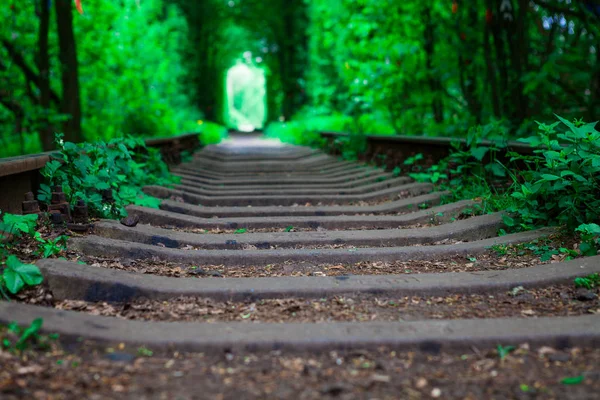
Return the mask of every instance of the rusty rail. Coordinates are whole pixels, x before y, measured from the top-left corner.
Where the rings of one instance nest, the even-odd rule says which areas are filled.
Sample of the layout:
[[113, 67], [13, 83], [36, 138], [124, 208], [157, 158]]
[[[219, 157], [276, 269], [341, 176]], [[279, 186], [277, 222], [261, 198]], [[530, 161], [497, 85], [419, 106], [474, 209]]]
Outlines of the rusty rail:
[[[21, 205], [24, 199], [23, 195], [28, 192], [37, 192], [42, 179], [40, 171], [50, 159], [53, 152], [44, 153], [0, 159], [0, 210], [12, 213], [21, 213]], [[185, 151], [193, 151], [200, 146], [199, 136], [196, 132], [167, 138], [153, 138], [145, 141], [146, 146], [159, 149], [164, 160], [170, 165], [175, 165], [181, 162], [181, 154]]]
[[[467, 143], [465, 139], [460, 139], [441, 137], [403, 136], [369, 135], [365, 135], [367, 143], [367, 150], [359, 156], [361, 161], [370, 162], [383, 166], [389, 169], [402, 164], [406, 159], [420, 153], [424, 154], [424, 165], [432, 165], [445, 158], [450, 154], [453, 142]], [[341, 145], [335, 140], [349, 135], [345, 133], [331, 132], [321, 132], [321, 136], [326, 140], [326, 149], [331, 154], [337, 155], [341, 154]], [[535, 149], [524, 143], [511, 141], [507, 143], [506, 152], [513, 151], [525, 155], [532, 154]], [[508, 156], [504, 153], [496, 155], [500, 161], [507, 161]], [[481, 146], [492, 145], [492, 141], [482, 141]]]

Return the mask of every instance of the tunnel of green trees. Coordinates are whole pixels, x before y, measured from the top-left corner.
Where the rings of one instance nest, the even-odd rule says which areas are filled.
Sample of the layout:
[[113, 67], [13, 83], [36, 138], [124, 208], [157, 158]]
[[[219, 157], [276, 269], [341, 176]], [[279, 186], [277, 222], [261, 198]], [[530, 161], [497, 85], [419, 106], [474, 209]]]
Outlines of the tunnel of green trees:
[[510, 138], [530, 135], [536, 121], [553, 119], [553, 114], [595, 122], [600, 112], [600, 0], [122, 0], [4, 0], [0, 6], [0, 157], [51, 150], [55, 132], [63, 132], [70, 141], [106, 139], [125, 134], [145, 136], [167, 136], [187, 132], [204, 132], [207, 141], [216, 140], [225, 127], [243, 130], [262, 129], [296, 136], [308, 131], [343, 131], [355, 133], [449, 136], [462, 137], [471, 126], [479, 125]]

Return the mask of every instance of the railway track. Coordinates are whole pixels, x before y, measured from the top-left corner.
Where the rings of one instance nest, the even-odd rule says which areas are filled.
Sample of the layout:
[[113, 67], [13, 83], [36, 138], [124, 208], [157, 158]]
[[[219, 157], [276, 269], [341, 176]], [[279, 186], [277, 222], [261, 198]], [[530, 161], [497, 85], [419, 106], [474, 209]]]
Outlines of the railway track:
[[[159, 210], [130, 205], [129, 214], [139, 216], [139, 224], [131, 228], [115, 221], [97, 221], [93, 234], [71, 237], [67, 260], [48, 259], [37, 262], [47, 280], [42, 294], [17, 302], [0, 302], [0, 321], [25, 324], [42, 316], [46, 331], [59, 333], [66, 344], [94, 343], [73, 348], [89, 361], [79, 373], [71, 372], [75, 396], [92, 387], [98, 397], [120, 396], [134, 398], [420, 398], [592, 398], [599, 386], [600, 303], [597, 290], [576, 289], [572, 280], [600, 271], [600, 257], [542, 261], [522, 244], [557, 241], [553, 228], [498, 236], [503, 224], [500, 214], [478, 214], [477, 200], [443, 203], [444, 193], [435, 192], [432, 186], [357, 163], [343, 162], [316, 150], [281, 145], [255, 138], [242, 138], [202, 149], [191, 160], [172, 169], [182, 182], [171, 188], [149, 186], [144, 192], [164, 199]], [[32, 393], [53, 378], [47, 373], [7, 397]], [[139, 362], [126, 351], [143, 346], [156, 354]], [[81, 384], [97, 375], [110, 384]]]

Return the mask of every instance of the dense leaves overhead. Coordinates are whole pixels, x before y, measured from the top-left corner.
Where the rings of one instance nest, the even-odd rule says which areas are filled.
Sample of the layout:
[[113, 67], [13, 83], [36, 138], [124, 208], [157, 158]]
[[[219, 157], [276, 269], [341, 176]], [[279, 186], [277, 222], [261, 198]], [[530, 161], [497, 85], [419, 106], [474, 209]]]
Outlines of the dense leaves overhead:
[[357, 132], [463, 136], [471, 125], [501, 121], [507, 135], [528, 136], [536, 120], [551, 120], [553, 112], [570, 119], [596, 120], [600, 111], [600, 3], [596, 0], [569, 1], [565, 0], [194, 0], [37, 0], [25, 2], [8, 1], [0, 7], [0, 132], [2, 155], [51, 149], [54, 133], [62, 131], [70, 141], [107, 139], [124, 134], [167, 135], [199, 128], [198, 120], [224, 121], [226, 72], [245, 52], [247, 62], [266, 68], [268, 121], [300, 121], [318, 129], [340, 128]]
[[[123, 134], [139, 134], [145, 136], [165, 136], [196, 128], [195, 122], [202, 116], [193, 109], [184, 87], [184, 71], [182, 53], [188, 44], [187, 22], [178, 8], [165, 0], [125, 0], [117, 2], [106, 0], [87, 0], [80, 6], [85, 6], [85, 13], [71, 13], [78, 70], [78, 79], [81, 103], [81, 134], [68, 132], [62, 123], [73, 119], [71, 113], [63, 107], [63, 103], [72, 103], [75, 95], [65, 91], [65, 80], [61, 78], [61, 67], [64, 63], [61, 55], [57, 25], [57, 10], [59, 1], [36, 0], [24, 2], [6, 2], [0, 8], [0, 81], [0, 154], [5, 155], [39, 151], [45, 138], [45, 149], [52, 147], [54, 132], [62, 131], [72, 141], [107, 139]], [[49, 79], [49, 101], [44, 102], [43, 77]], [[42, 64], [43, 53], [39, 46], [46, 39], [48, 66]], [[41, 27], [45, 12], [48, 18], [46, 35]], [[65, 76], [72, 79], [75, 73], [72, 68], [65, 68]], [[74, 2], [65, 0], [67, 7], [75, 9]], [[57, 7], [47, 7], [55, 3]]]
[[584, 117], [589, 120], [597, 119], [600, 109], [599, 99], [600, 87], [600, 10], [597, 2], [576, 2], [552, 0], [404, 1], [382, 0], [340, 1], [310, 0], [308, 89], [314, 114], [341, 112], [346, 115], [356, 114], [365, 122], [359, 126], [364, 131], [373, 132], [372, 126], [378, 126], [378, 133], [439, 134], [460, 135], [472, 124], [504, 119], [513, 132], [522, 134], [532, 126], [532, 119], [551, 119], [553, 111], [569, 117]]

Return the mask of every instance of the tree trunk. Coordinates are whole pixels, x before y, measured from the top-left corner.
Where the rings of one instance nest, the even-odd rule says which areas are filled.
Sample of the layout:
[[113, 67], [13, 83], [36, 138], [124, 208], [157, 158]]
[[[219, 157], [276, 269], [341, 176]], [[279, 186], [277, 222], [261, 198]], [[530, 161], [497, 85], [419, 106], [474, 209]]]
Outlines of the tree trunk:
[[40, 99], [39, 104], [42, 109], [43, 115], [40, 128], [38, 132], [43, 151], [48, 151], [53, 149], [53, 130], [50, 124], [48, 116], [50, 111], [50, 98], [51, 94], [49, 73], [50, 65], [48, 50], [48, 37], [50, 18], [50, 3], [46, 0], [39, 0], [40, 12], [39, 16], [40, 20], [38, 39], [38, 46], [37, 63], [39, 74], [39, 81]]
[[294, 110], [295, 85], [294, 72], [294, 18], [293, 5], [287, 3], [288, 0], [283, 0], [282, 8], [283, 20], [283, 29], [279, 52], [279, 68], [284, 98], [283, 97], [282, 114], [287, 121], [292, 117]]
[[596, 53], [595, 72], [592, 76], [592, 79], [590, 84], [591, 94], [589, 99], [588, 112], [588, 117], [590, 122], [597, 120], [599, 110], [600, 96], [599, 94], [600, 90], [600, 51], [598, 50], [600, 45], [600, 41], [598, 41], [596, 47]]
[[[464, 97], [467, 103], [470, 114], [474, 117], [477, 124], [481, 124], [482, 110], [482, 106], [478, 96], [477, 86], [478, 80], [478, 72], [474, 60], [479, 44], [476, 40], [466, 35], [461, 29], [460, 20], [457, 23], [457, 30], [463, 43], [462, 48], [459, 48], [458, 62], [459, 74], [459, 84]], [[474, 7], [468, 7], [466, 14], [466, 20], [463, 25], [472, 27], [477, 25], [478, 15], [478, 10]]]
[[[501, 110], [498, 89], [495, 64], [492, 59], [490, 42], [491, 30], [490, 25], [494, 22], [491, 20], [486, 20], [483, 42], [484, 53], [487, 69], [487, 79], [491, 89], [491, 96], [493, 113], [496, 118], [501, 118]], [[493, 7], [491, 0], [486, 0], [486, 4], [487, 10], [491, 11]]]
[[430, 6], [428, 3], [423, 10], [423, 14], [425, 27], [424, 30], [424, 48], [426, 56], [426, 65], [427, 77], [431, 92], [432, 92], [432, 110], [434, 117], [435, 123], [442, 123], [444, 119], [442, 97], [442, 86], [439, 78], [434, 75], [433, 70], [433, 58], [435, 51], [435, 39], [434, 26], [431, 20], [431, 15]]
[[62, 96], [60, 107], [60, 112], [69, 116], [67, 121], [63, 124], [63, 132], [65, 136], [65, 140], [75, 142], [81, 142], [83, 139], [81, 128], [81, 106], [78, 73], [78, 64], [76, 48], [76, 43], [73, 28], [72, 3], [70, 0], [54, 0], [57, 20], [59, 43], [59, 58], [61, 66]]

